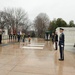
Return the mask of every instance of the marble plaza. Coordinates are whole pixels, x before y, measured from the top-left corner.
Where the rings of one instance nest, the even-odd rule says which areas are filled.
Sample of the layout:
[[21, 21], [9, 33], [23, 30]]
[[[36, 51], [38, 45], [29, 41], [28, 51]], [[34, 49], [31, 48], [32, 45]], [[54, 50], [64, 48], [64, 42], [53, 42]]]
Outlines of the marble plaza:
[[58, 60], [59, 56], [59, 50], [55, 51], [53, 48], [53, 46], [51, 42], [49, 40], [48, 42], [43, 40], [44, 39], [32, 39], [32, 40], [31, 44], [26, 44], [25, 46], [25, 44], [21, 42], [22, 43], [15, 43], [9, 44], [9, 42], [8, 40], [4, 40], [3, 43], [3, 44], [7, 44], [9, 45], [6, 45], [0, 46], [0, 75], [75, 75], [75, 53], [73, 52], [65, 51], [65, 59], [64, 61], [60, 61]]

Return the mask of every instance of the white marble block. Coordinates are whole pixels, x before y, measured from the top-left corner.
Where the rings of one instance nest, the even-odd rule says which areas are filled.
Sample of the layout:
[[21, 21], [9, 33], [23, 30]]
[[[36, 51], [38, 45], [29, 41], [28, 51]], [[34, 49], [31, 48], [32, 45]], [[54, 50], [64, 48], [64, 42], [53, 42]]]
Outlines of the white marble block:
[[[59, 27], [56, 30], [59, 36], [60, 34], [59, 29], [62, 28], [64, 29], [64, 34], [65, 34], [65, 49], [70, 49], [71, 47], [74, 47], [74, 44], [75, 44], [75, 27]], [[69, 47], [70, 47], [70, 48]]]

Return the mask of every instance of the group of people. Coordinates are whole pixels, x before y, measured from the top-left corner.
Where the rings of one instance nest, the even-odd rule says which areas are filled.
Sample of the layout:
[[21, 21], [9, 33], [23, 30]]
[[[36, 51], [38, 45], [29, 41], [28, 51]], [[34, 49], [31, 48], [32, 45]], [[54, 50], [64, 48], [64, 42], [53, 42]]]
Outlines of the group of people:
[[[62, 28], [60, 28], [60, 32], [59, 41], [58, 40], [58, 36], [57, 32], [53, 33], [52, 34], [52, 41], [55, 46], [55, 50], [58, 50], [58, 44], [59, 44], [60, 58], [59, 60], [62, 61], [64, 60], [64, 46], [65, 36], [63, 32], [64, 32], [64, 29]], [[16, 33], [17, 32], [12, 33], [12, 31], [9, 35], [9, 40], [15, 39], [16, 40], [17, 39], [19, 43], [22, 38], [23, 43], [24, 41], [25, 43], [26, 34], [23, 32], [19, 31]], [[0, 45], [2, 42], [2, 30], [0, 28]], [[30, 34], [28, 34], [28, 41], [30, 44], [31, 39]]]
[[30, 34], [26, 35], [25, 32], [19, 31], [15, 34], [11, 33], [13, 34], [9, 34], [9, 40], [18, 40], [19, 43], [22, 39], [22, 42], [26, 42], [25, 41], [26, 36], [28, 36], [28, 43], [29, 41], [29, 44], [31, 39]]
[[[22, 42], [26, 42], [25, 41], [26, 36], [28, 37], [28, 41], [30, 44], [31, 40], [31, 37], [29, 33], [28, 35], [24, 34], [26, 33], [21, 31], [16, 32], [15, 30], [13, 31], [8, 32], [9, 34], [9, 41], [11, 41], [15, 40], [16, 42], [16, 39], [19, 43], [22, 39]], [[3, 32], [1, 28], [0, 30], [0, 44], [2, 44], [2, 36]]]
[[60, 28], [59, 32], [60, 30], [59, 42], [58, 40], [58, 36], [57, 32], [53, 33], [52, 34], [52, 41], [54, 45], [56, 51], [57, 49], [58, 51], [58, 45], [59, 45], [60, 57], [60, 59], [58, 60], [63, 61], [64, 59], [64, 46], [65, 36], [63, 32], [64, 32], [64, 29], [62, 28]]

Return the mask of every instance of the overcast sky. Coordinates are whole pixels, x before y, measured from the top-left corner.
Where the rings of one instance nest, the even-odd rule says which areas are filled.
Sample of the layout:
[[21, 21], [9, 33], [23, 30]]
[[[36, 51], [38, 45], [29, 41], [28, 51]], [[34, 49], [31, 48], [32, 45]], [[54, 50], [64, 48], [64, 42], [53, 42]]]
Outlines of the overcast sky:
[[3, 8], [8, 7], [13, 8], [11, 7], [18, 8], [23, 8], [28, 14], [30, 19], [33, 20], [34, 20], [35, 17], [40, 13], [47, 13], [48, 17], [49, 15], [50, 20], [54, 19], [55, 18], [62, 18], [68, 22], [71, 20], [74, 20], [75, 23], [75, 0], [0, 0], [0, 9], [3, 10]]

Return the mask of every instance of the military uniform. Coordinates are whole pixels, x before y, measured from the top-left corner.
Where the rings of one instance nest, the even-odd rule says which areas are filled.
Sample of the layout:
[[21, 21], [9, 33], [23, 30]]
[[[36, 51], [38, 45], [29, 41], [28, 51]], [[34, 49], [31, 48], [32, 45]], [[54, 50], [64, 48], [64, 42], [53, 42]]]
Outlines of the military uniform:
[[[64, 60], [64, 36], [65, 38], [64, 33], [61, 33], [59, 39], [59, 45], [60, 55], [60, 59], [58, 60]], [[65, 29], [61, 29], [59, 30], [63, 30]]]

